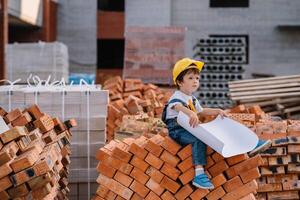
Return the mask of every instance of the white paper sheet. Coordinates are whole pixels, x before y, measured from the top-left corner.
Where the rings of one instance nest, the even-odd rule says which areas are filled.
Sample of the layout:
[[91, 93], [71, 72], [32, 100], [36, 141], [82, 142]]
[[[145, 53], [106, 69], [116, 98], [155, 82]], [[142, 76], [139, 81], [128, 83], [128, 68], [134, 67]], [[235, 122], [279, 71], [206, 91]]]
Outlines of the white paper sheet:
[[219, 116], [214, 120], [210, 122], [201, 124], [194, 128], [189, 125], [189, 117], [181, 111], [177, 118], [178, 125], [180, 125], [202, 141], [220, 154], [224, 157], [230, 157], [236, 155], [245, 153], [250, 151], [254, 149], [258, 142], [258, 138], [256, 134], [251, 130], [245, 126], [229, 118], [225, 117], [224, 116], [223, 120], [221, 116]]
[[1, 134], [9, 130], [9, 128], [2, 117], [0, 117], [0, 134]]

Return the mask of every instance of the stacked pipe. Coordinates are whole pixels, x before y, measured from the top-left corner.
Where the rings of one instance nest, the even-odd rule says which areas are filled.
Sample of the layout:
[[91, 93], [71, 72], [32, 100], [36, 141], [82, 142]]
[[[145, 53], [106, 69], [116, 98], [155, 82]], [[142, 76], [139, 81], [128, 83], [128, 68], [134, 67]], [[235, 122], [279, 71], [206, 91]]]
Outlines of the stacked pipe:
[[258, 155], [251, 158], [244, 154], [225, 159], [219, 154], [208, 148], [206, 169], [216, 189], [211, 190], [197, 189], [192, 184], [195, 172], [192, 160], [192, 150], [191, 145], [182, 147], [167, 136], [158, 134], [149, 139], [142, 136], [136, 139], [128, 138], [122, 141], [113, 140], [97, 152], [96, 158], [100, 161], [96, 169], [100, 173], [97, 181], [99, 184], [94, 200], [113, 199], [161, 199], [165, 200], [180, 199], [206, 199], [211, 200], [216, 199], [233, 200], [237, 199], [250, 200], [255, 200], [254, 194], [257, 189], [257, 182], [254, 180], [260, 176], [258, 167], [262, 162], [262, 158]]
[[16, 109], [8, 113], [4, 109], [0, 108], [0, 121], [1, 125], [0, 146], [0, 200], [17, 199], [58, 199], [60, 200], [67, 199], [67, 195], [70, 191], [68, 187], [68, 179], [70, 159], [70, 145], [71, 133], [69, 129], [77, 125], [74, 119], [62, 123], [58, 118], [52, 118], [48, 115], [41, 112], [38, 106], [34, 105], [24, 110]]
[[298, 199], [300, 198], [299, 194], [300, 184], [299, 176], [300, 170], [299, 165], [300, 159], [300, 120], [277, 120], [275, 121], [263, 112], [258, 106], [252, 107], [252, 110], [245, 108], [244, 104], [235, 108], [235, 112], [240, 112], [235, 114], [235, 119], [253, 129], [261, 139], [272, 139], [272, 147], [261, 154], [264, 162], [260, 168], [261, 177], [258, 180], [258, 193], [257, 198], [261, 200], [272, 200], [278, 199], [287, 200]]
[[237, 80], [243, 79], [244, 66], [243, 65], [247, 63], [247, 42], [245, 37], [219, 37], [210, 37], [206, 39], [200, 39], [194, 48], [195, 53], [194, 57], [206, 63], [201, 74], [200, 82], [201, 82], [199, 91], [196, 92], [196, 96], [198, 96], [204, 106], [213, 107], [223, 107], [227, 108], [232, 106], [233, 102], [229, 99], [228, 92], [228, 81]]

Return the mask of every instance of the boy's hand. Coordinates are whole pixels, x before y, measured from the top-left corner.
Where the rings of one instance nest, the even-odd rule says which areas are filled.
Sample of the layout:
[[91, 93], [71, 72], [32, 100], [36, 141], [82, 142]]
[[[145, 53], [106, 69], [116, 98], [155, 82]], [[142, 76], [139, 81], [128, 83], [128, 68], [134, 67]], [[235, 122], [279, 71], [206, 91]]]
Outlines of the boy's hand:
[[198, 116], [195, 112], [191, 112], [189, 116], [190, 117], [190, 121], [189, 122], [190, 126], [194, 128], [195, 127], [199, 124], [199, 121]]
[[221, 109], [217, 109], [216, 111], [218, 116], [219, 114], [223, 120], [224, 117], [228, 117], [227, 112], [225, 112], [225, 111]]

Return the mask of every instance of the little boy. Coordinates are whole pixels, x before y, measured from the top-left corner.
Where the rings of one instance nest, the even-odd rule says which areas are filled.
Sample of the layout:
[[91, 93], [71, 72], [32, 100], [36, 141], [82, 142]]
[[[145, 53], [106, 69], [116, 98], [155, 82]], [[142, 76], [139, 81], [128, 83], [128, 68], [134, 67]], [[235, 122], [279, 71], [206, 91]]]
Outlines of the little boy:
[[[195, 127], [199, 124], [199, 119], [197, 114], [202, 115], [221, 115], [221, 117], [226, 116], [226, 112], [221, 109], [206, 108], [202, 108], [199, 101], [191, 94], [197, 90], [199, 86], [200, 72], [204, 66], [203, 62], [194, 60], [187, 58], [183, 58], [176, 63], [173, 69], [173, 79], [178, 89], [171, 97], [166, 107], [165, 113], [163, 115], [163, 119], [167, 124], [169, 132], [169, 136], [182, 146], [192, 144], [192, 156], [195, 167], [195, 176], [192, 184], [199, 188], [208, 189], [213, 189], [214, 186], [209, 179], [204, 170], [204, 165], [206, 165], [206, 145], [200, 140], [194, 136], [178, 124], [176, 119], [180, 110], [191, 118], [189, 121], [190, 126]], [[271, 141], [267, 141], [259, 140], [257, 147], [250, 154], [254, 154], [260, 151], [264, 150], [270, 146]]]

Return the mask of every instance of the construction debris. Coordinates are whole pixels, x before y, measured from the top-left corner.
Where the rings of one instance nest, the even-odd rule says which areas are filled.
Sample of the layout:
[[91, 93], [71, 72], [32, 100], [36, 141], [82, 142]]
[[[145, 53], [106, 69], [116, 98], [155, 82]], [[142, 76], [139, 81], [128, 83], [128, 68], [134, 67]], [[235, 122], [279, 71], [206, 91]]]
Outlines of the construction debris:
[[53, 118], [46, 114], [41, 112], [38, 106], [34, 105], [24, 110], [16, 109], [8, 113], [1, 107], [1, 115], [0, 119], [1, 123], [0, 148], [0, 200], [17, 199], [61, 199], [59, 200], [67, 199], [67, 195], [70, 191], [68, 187], [68, 179], [70, 159], [70, 144], [71, 134], [70, 129], [78, 124], [74, 119], [69, 120], [63, 123], [57, 118]]
[[[161, 90], [158, 86], [151, 84], [143, 84], [141, 80], [137, 79], [128, 79], [122, 80], [119, 76], [112, 78], [105, 81], [103, 88], [109, 90], [110, 102], [108, 109], [107, 132], [107, 136], [108, 142], [114, 138], [116, 132], [124, 132], [123, 136], [118, 137], [120, 138], [125, 137], [124, 134], [128, 133], [128, 136], [133, 136], [132, 132], [135, 133], [152, 134], [161, 128], [161, 123], [159, 119], [163, 110], [164, 105], [168, 100], [171, 95], [171, 92]], [[134, 131], [130, 130], [124, 130], [123, 126], [130, 124], [130, 121], [134, 118], [138, 119], [138, 123], [142, 124], [140, 128], [137, 124], [133, 129], [135, 129]], [[132, 117], [128, 115], [137, 115]], [[138, 137], [139, 135], [134, 136]]]
[[300, 99], [300, 75], [293, 75], [289, 76], [281, 76], [269, 78], [252, 79], [248, 80], [237, 81], [229, 82], [230, 96], [232, 100], [236, 101], [237, 104], [242, 104], [248, 106], [257, 105], [261, 106], [266, 113], [290, 119], [297, 116], [297, 120], [299, 118], [300, 106], [299, 107]]

